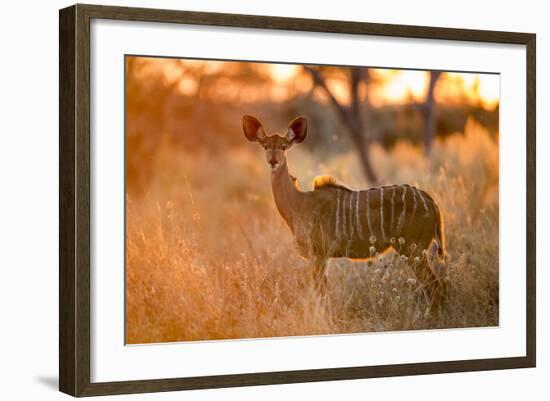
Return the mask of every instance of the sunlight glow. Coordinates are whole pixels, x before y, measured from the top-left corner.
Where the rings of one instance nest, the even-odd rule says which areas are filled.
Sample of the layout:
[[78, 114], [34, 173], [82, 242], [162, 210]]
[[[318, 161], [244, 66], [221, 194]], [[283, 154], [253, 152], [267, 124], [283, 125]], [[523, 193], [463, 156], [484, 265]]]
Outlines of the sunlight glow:
[[479, 102], [482, 106], [488, 109], [493, 109], [499, 104], [500, 92], [500, 75], [490, 74], [451, 73], [450, 73], [446, 73], [446, 78], [435, 91], [435, 97], [438, 102], [455, 102], [465, 98], [473, 103]]
[[301, 68], [297, 65], [279, 64], [270, 64], [269, 68], [271, 76], [277, 83], [284, 83], [294, 77], [299, 73]]
[[385, 104], [400, 104], [412, 101], [422, 102], [425, 98], [429, 79], [429, 73], [425, 71], [406, 71], [378, 69], [371, 70], [375, 80], [380, 81], [371, 92], [371, 100], [376, 107]]
[[[428, 71], [420, 71], [370, 68], [370, 81], [366, 88], [372, 106], [377, 107], [415, 102], [420, 103], [425, 101], [430, 75]], [[493, 109], [498, 106], [500, 94], [500, 76], [495, 74], [455, 73], [443, 73], [437, 82], [434, 92], [434, 96], [437, 103], [455, 104], [464, 102], [479, 105], [487, 109]], [[274, 101], [285, 101], [299, 93], [305, 93], [311, 90], [312, 82], [308, 74], [304, 73], [300, 65], [282, 64], [258, 64], [272, 79], [271, 85], [256, 88], [250, 87], [236, 88], [235, 83], [222, 80], [224, 88], [217, 88], [216, 93], [220, 96], [239, 94], [251, 101], [256, 101], [267, 97]], [[196, 93], [199, 83], [199, 76], [221, 73], [233, 63], [229, 62], [215, 62], [199, 60], [155, 60], [148, 69], [158, 66], [168, 81], [180, 80], [179, 88], [182, 94], [191, 96]], [[336, 98], [343, 103], [349, 103], [350, 96], [348, 84], [342, 79], [332, 77], [327, 79], [327, 83]], [[315, 95], [326, 101], [328, 100], [322, 90], [317, 90]]]

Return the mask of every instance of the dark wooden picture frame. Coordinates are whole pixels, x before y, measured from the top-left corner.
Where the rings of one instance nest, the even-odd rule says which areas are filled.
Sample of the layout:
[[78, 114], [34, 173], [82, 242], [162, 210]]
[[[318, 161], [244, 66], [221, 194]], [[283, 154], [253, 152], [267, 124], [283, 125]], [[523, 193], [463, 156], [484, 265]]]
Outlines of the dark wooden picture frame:
[[[534, 367], [536, 362], [536, 268], [535, 264], [536, 218], [536, 170], [535, 161], [536, 79], [536, 34], [396, 25], [244, 15], [178, 11], [87, 5], [75, 5], [59, 11], [60, 91], [59, 118], [60, 129], [59, 212], [60, 235], [59, 350], [59, 387], [61, 391], [74, 396], [85, 396], [272, 384], [351, 379]], [[307, 370], [129, 381], [92, 383], [90, 379], [90, 302], [90, 33], [90, 23], [93, 18], [104, 19], [171, 23], [334, 33], [515, 44], [526, 45], [527, 99], [526, 140], [527, 144], [526, 289], [526, 356], [501, 358]]]

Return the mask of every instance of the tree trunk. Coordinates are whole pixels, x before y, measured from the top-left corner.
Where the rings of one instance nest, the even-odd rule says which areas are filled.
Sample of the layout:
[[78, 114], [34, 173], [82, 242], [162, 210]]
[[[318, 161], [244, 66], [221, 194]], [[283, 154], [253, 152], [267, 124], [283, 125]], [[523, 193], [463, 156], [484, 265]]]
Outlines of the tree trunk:
[[442, 72], [436, 71], [431, 71], [430, 74], [430, 79], [425, 103], [423, 108], [424, 122], [424, 135], [423, 142], [426, 155], [430, 155], [432, 142], [436, 132], [436, 117], [435, 112], [434, 89], [437, 82]]
[[378, 178], [371, 164], [369, 154], [369, 146], [370, 142], [365, 137], [365, 129], [361, 111], [361, 102], [359, 94], [359, 85], [364, 76], [368, 76], [368, 70], [359, 68], [352, 68], [351, 73], [350, 86], [351, 102], [349, 116], [347, 123], [348, 129], [353, 140], [358, 150], [358, 153], [363, 171], [369, 182], [373, 185], [378, 185]]
[[351, 137], [353, 141], [356, 146], [362, 169], [364, 174], [368, 180], [371, 185], [376, 186], [378, 183], [378, 178], [374, 170], [370, 161], [369, 150], [369, 146], [368, 141], [365, 140], [363, 134], [363, 130], [361, 129], [349, 127], [348, 129]]
[[314, 84], [322, 88], [328, 96], [343, 124], [346, 128], [351, 138], [357, 149], [361, 167], [365, 176], [371, 185], [378, 185], [378, 179], [370, 161], [369, 150], [369, 141], [365, 139], [364, 132], [364, 126], [361, 114], [361, 108], [359, 96], [359, 85], [367, 71], [357, 68], [351, 69], [350, 86], [351, 105], [347, 107], [339, 102], [330, 90], [327, 85], [319, 70], [305, 66], [304, 69], [310, 73], [313, 79]]

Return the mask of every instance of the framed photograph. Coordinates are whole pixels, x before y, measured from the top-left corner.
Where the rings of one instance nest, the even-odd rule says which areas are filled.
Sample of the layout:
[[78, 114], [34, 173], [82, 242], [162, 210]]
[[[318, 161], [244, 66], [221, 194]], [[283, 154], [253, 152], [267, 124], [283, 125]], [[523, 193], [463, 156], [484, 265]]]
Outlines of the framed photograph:
[[533, 367], [535, 363], [535, 34], [85, 5], [75, 5], [60, 11], [60, 390], [74, 396], [84, 396]]

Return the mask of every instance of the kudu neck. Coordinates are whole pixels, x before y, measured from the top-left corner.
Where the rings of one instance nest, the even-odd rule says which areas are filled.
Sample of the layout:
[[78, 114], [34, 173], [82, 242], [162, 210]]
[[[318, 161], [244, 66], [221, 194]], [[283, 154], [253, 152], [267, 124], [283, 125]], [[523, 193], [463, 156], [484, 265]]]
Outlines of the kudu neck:
[[272, 187], [275, 203], [279, 212], [289, 225], [292, 228], [301, 212], [300, 210], [302, 206], [304, 198], [304, 193], [297, 188], [293, 179], [289, 173], [286, 158], [282, 165], [275, 171], [271, 172]]

